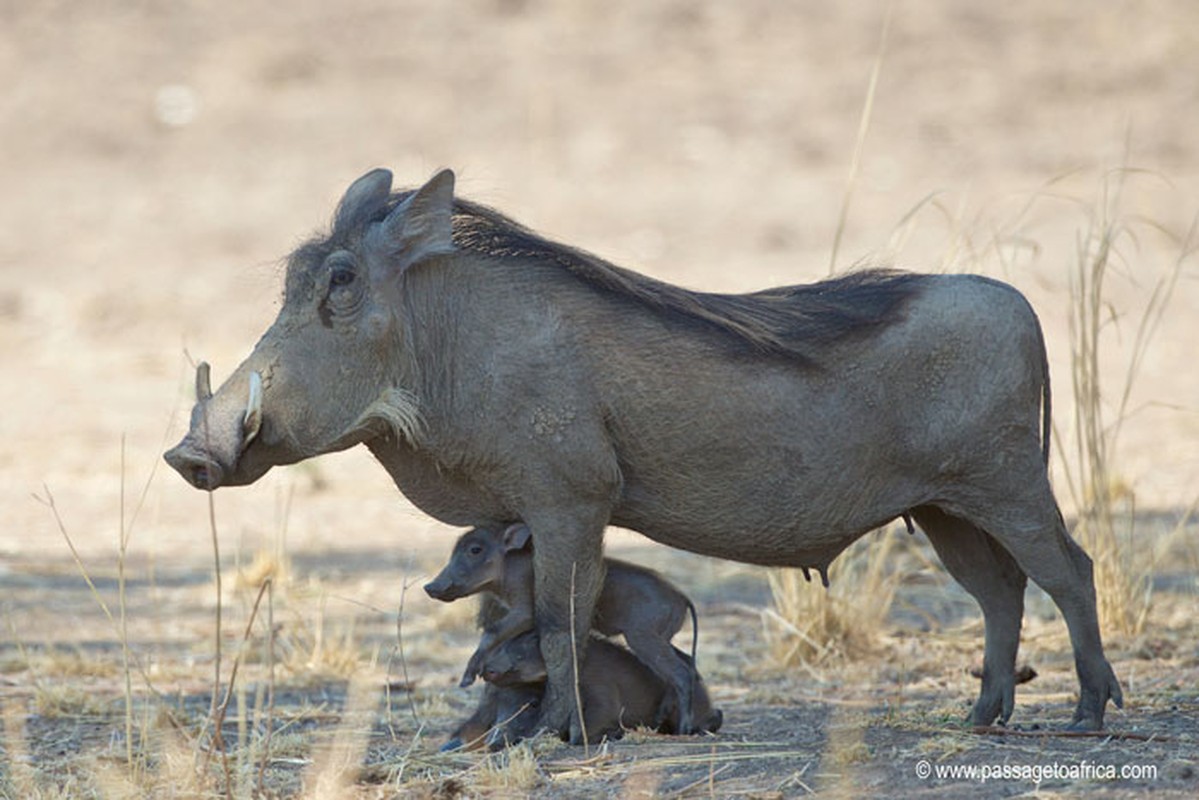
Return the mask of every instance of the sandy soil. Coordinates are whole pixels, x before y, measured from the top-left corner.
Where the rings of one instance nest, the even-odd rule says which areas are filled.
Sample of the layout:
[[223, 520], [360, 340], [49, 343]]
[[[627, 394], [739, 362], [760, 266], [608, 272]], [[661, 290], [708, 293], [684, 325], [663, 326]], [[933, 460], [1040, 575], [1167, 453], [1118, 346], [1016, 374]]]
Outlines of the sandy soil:
[[[1070, 274], [1091, 210], [1106, 203], [1120, 227], [1105, 362], [1112, 419], [1143, 307], [1182, 253], [1182, 274], [1136, 377], [1117, 449], [1118, 477], [1141, 509], [1173, 514], [1192, 505], [1199, 476], [1199, 372], [1190, 369], [1199, 283], [1187, 233], [1199, 210], [1199, 9], [1193, 2], [1088, 4], [1059, 0], [900, 2], [888, 3], [480, 0], [456, 3], [378, 2], [245, 2], [213, 14], [203, 3], [92, 5], [51, 1], [0, 4], [0, 217], [0, 584], [7, 623], [3, 699], [8, 710], [30, 697], [38, 674], [15, 651], [61, 643], [113, 664], [115, 636], [78, 576], [47, 501], [49, 493], [106, 601], [113, 604], [118, 531], [129, 529], [130, 637], [159, 663], [172, 690], [202, 692], [211, 660], [211, 550], [207, 499], [165, 469], [159, 454], [185, 430], [192, 380], [188, 355], [212, 361], [218, 382], [246, 353], [278, 309], [280, 258], [326, 220], [346, 184], [371, 166], [389, 165], [401, 183], [420, 183], [441, 165], [457, 169], [460, 190], [548, 234], [671, 282], [733, 292], [827, 275], [868, 83], [882, 44], [877, 90], [835, 266], [884, 260], [919, 269], [979, 271], [1009, 280], [1031, 297], [1047, 329], [1062, 454], [1072, 452], [1068, 322]], [[859, 794], [899, 787], [953, 796], [955, 783], [896, 783], [917, 747], [1014, 749], [1008, 740], [958, 744], [934, 715], [976, 691], [958, 665], [920, 668], [897, 721], [889, 701], [892, 655], [814, 689], [792, 675], [768, 698], [764, 680], [719, 661], [730, 650], [750, 664], [764, 658], [760, 625], [737, 616], [766, 602], [761, 572], [684, 557], [620, 533], [612, 541], [663, 567], [701, 601], [718, 646], [710, 670], [730, 723], [719, 742], [772, 741], [805, 755], [778, 765], [712, 767], [716, 790], [796, 794], [852, 776]], [[291, 561], [292, 607], [385, 650], [401, 585], [443, 559], [454, 532], [413, 510], [364, 451], [351, 451], [271, 473], [256, 485], [213, 497], [228, 573], [263, 547], [283, 546]], [[1060, 746], [1066, 757], [1148, 758], [1174, 777], [1102, 790], [1196, 790], [1194, 638], [1157, 660], [1136, 657], [1144, 641], [1117, 646], [1117, 670], [1132, 687], [1148, 682], [1147, 702], [1117, 718], [1126, 730], [1159, 731], [1171, 744], [1019, 741], [1029, 758]], [[462, 614], [446, 623], [448, 642], [416, 627], [411, 635], [435, 652], [413, 655], [433, 721], [444, 729], [470, 699], [447, 688], [470, 639]], [[1058, 724], [1072, 703], [1068, 649], [1060, 639], [1044, 645], [1052, 663], [1022, 718]], [[1172, 564], [1154, 632], [1173, 642], [1197, 596], [1191, 561]], [[941, 580], [936, 630], [972, 656], [981, 638], [972, 607]], [[849, 715], [864, 737], [832, 768], [823, 742]], [[664, 793], [708, 777], [709, 765], [646, 786]], [[440, 611], [410, 592], [410, 615], [444, 621]], [[249, 606], [244, 589], [226, 634], [235, 643]], [[997, 796], [1029, 786], [989, 783], [982, 789]], [[552, 783], [569, 796], [573, 778]]]

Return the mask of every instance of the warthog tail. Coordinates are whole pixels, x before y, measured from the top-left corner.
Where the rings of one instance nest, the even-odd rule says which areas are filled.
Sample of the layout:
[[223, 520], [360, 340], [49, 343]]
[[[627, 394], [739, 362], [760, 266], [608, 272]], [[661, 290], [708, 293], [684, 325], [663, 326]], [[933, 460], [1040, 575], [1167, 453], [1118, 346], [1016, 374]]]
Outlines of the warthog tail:
[[1041, 325], [1034, 312], [1034, 320], [1040, 351], [1042, 378], [1042, 452], [1044, 465], [1048, 470], [1050, 457], [1052, 421], [1052, 409], [1049, 365], [1047, 355], [1047, 349]]

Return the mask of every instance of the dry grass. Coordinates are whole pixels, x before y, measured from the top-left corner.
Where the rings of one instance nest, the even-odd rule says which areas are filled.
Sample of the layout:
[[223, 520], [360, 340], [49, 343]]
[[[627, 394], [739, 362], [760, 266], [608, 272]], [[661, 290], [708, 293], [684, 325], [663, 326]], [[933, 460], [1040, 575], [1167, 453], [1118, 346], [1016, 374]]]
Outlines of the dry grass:
[[541, 783], [542, 777], [535, 751], [530, 744], [520, 744], [501, 753], [489, 756], [482, 763], [482, 767], [475, 773], [474, 787], [483, 790], [498, 790], [504, 793], [525, 795], [531, 792]]
[[1152, 576], [1158, 564], [1154, 548], [1139, 545], [1136, 534], [1136, 496], [1117, 468], [1120, 432], [1130, 413], [1129, 400], [1150, 343], [1163, 318], [1183, 266], [1193, 252], [1194, 228], [1176, 242], [1178, 255], [1171, 265], [1137, 266], [1133, 279], [1149, 282], [1153, 289], [1137, 320], [1126, 371], [1115, 381], [1101, 370], [1101, 354], [1109, 338], [1120, 333], [1122, 321], [1108, 292], [1108, 274], [1116, 270], [1133, 271], [1133, 261], [1124, 250], [1137, 247], [1137, 233], [1122, 207], [1123, 192], [1131, 171], [1122, 167], [1105, 176], [1084, 228], [1079, 235], [1076, 265], [1071, 275], [1070, 321], [1071, 375], [1075, 399], [1073, 464], [1063, 457], [1068, 486], [1079, 514], [1073, 533], [1093, 559], [1095, 584], [1101, 624], [1107, 632], [1136, 637], [1144, 631], [1152, 603]]
[[268, 581], [272, 582], [276, 588], [286, 587], [290, 580], [292, 572], [290, 561], [285, 554], [275, 549], [262, 549], [256, 552], [250, 564], [238, 568], [234, 581], [234, 591], [254, 593]]
[[[134, 518], [126, 515], [122, 476], [117, 564], [117, 614], [113, 613], [75, 547], [71, 535], [48, 487], [43, 498], [72, 554], [77, 569], [121, 645], [119, 663], [69, 647], [53, 647], [29, 653], [14, 629], [11, 633], [20, 658], [13, 658], [12, 668], [28, 670], [34, 684], [30, 707], [39, 718], [77, 724], [92, 720], [105, 725], [116, 717], [117, 697], [110, 691], [101, 692], [80, 682], [120, 679], [124, 704], [123, 736], [113, 738], [107, 759], [88, 757], [74, 760], [66, 771], [42, 777], [36, 770], [15, 768], [0, 784], [0, 797], [210, 797], [245, 798], [262, 796], [267, 764], [321, 761], [311, 781], [330, 790], [347, 782], [361, 759], [371, 726], [360, 724], [374, 694], [353, 680], [344, 724], [337, 726], [328, 745], [313, 760], [301, 755], [314, 747], [313, 734], [287, 730], [291, 726], [328, 715], [321, 709], [309, 709], [280, 720], [280, 733], [273, 735], [275, 650], [282, 654], [280, 666], [293, 677], [293, 685], [322, 684], [356, 675], [364, 665], [352, 624], [325, 623], [326, 593], [317, 584], [295, 593], [298, 604], [315, 597], [319, 607], [314, 615], [308, 608], [285, 607], [298, 622], [275, 637], [273, 589], [275, 581], [290, 579], [290, 561], [280, 547], [261, 553], [235, 577], [231, 592], [244, 601], [246, 628], [230, 665], [221, 659], [222, 592], [216, 509], [210, 503], [208, 524], [214, 545], [216, 616], [213, 641], [215, 679], [209, 714], [196, 721], [157, 692], [140, 656], [130, 647], [126, 592], [126, 560]], [[5, 704], [4, 751], [13, 756], [26, 752], [26, 736], [20, 723], [19, 700]], [[255, 685], [252, 702], [239, 671], [248, 663], [267, 664], [269, 681]], [[134, 676], [150, 698], [135, 715]], [[237, 724], [236, 740], [225, 741], [225, 722]], [[268, 598], [263, 620], [259, 615], [264, 596]], [[256, 628], [265, 630], [259, 642], [252, 635]], [[113, 751], [115, 744], [123, 751], [118, 758]], [[318, 788], [316, 796], [331, 796]]]
[[900, 534], [891, 530], [883, 530], [858, 541], [836, 560], [829, 570], [829, 588], [821, 587], [819, 577], [809, 583], [798, 569], [778, 569], [767, 572], [774, 607], [762, 610], [765, 635], [773, 661], [781, 668], [801, 667], [811, 672], [830, 664], [875, 653], [880, 645], [880, 630], [884, 624], [899, 582], [899, 575], [889, 568]]
[[60, 646], [53, 646], [42, 650], [25, 654], [24, 659], [19, 660], [22, 669], [27, 669], [41, 679], [54, 677], [80, 679], [95, 678], [100, 679], [112, 677], [120, 672], [120, 667], [110, 661], [98, 658], [85, 652], [78, 647]]
[[830, 252], [829, 269], [830, 276], [836, 272], [838, 255], [849, 214], [849, 209], [854, 192], [860, 178], [861, 162], [867, 136], [869, 131], [873, 109], [890, 29], [892, 8], [888, 5], [882, 26], [878, 45], [863, 103], [846, 185]]
[[326, 619], [327, 600], [322, 596], [313, 616], [304, 615], [292, 609], [292, 623], [283, 627], [277, 634], [276, 643], [280, 666], [289, 676], [289, 682], [296, 685], [314, 685], [330, 681], [350, 678], [362, 664], [362, 654], [356, 637], [353, 619], [346, 623], [331, 623]]
[[105, 715], [111, 708], [113, 699], [100, 696], [94, 690], [74, 684], [43, 683], [35, 689], [34, 702], [34, 710], [41, 716], [51, 718], [93, 716]]

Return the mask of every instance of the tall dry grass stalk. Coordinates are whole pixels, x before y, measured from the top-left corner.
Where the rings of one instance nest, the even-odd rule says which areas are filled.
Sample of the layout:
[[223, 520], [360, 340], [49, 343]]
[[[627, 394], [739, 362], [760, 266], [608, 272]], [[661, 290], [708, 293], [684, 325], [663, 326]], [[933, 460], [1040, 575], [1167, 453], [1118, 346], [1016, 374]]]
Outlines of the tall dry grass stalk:
[[[149, 485], [154, 473], [152, 468], [138, 504], [127, 525], [125, 510], [124, 441], [122, 437], [121, 451], [120, 504], [120, 522], [118, 560], [118, 616], [114, 615], [98, 590], [77, 549], [48, 485], [43, 485], [44, 497], [34, 494], [34, 499], [45, 506], [50, 512], [71, 553], [75, 565], [88, 587], [93, 599], [113, 628], [121, 646], [124, 686], [126, 752], [127, 764], [133, 778], [142, 766], [134, 757], [133, 744], [133, 715], [132, 670], [136, 667], [146, 688], [157, 698], [158, 694], [143, 663], [138, 659], [129, 646], [126, 613], [125, 572], [126, 556], [133, 523], [145, 499]], [[39, 685], [39, 694], [45, 688]]]
[[881, 31], [878, 48], [872, 67], [861, 114], [844, 195], [831, 248], [829, 266], [829, 276], [836, 272], [838, 255], [849, 213], [849, 208], [860, 174], [861, 159], [870, 125], [877, 88], [889, 34], [892, 8], [888, 3]]
[[132, 675], [130, 663], [126, 585], [126, 564], [131, 528], [126, 525], [125, 493], [126, 441], [122, 435], [120, 453], [120, 477], [118, 575], [119, 631], [122, 648], [122, 664], [124, 676], [125, 728], [126, 762], [131, 773], [136, 771], [134, 756]]
[[417, 709], [415, 699], [411, 690], [413, 684], [409, 674], [408, 663], [404, 647], [404, 631], [405, 608], [407, 592], [411, 585], [410, 578], [412, 571], [410, 559], [401, 588], [396, 617], [395, 645], [390, 652], [386, 663], [385, 704], [387, 711], [387, 720], [390, 728], [393, 719], [392, 666], [395, 661], [399, 663], [402, 679], [402, 685], [408, 689], [405, 693], [408, 699], [409, 710], [417, 733], [414, 742], [419, 739], [425, 725]]
[[1119, 332], [1121, 317], [1107, 288], [1107, 279], [1114, 266], [1130, 267], [1120, 248], [1136, 246], [1137, 240], [1121, 207], [1126, 179], [1133, 171], [1121, 167], [1105, 176], [1085, 226], [1078, 236], [1076, 264], [1070, 276], [1070, 315], [1071, 377], [1075, 402], [1073, 466], [1064, 456], [1061, 460], [1078, 517], [1073, 533], [1092, 558], [1101, 625], [1110, 632], [1133, 636], [1142, 633], [1152, 604], [1153, 547], [1136, 540], [1135, 495], [1114, 467], [1120, 434], [1129, 413], [1129, 401], [1150, 343], [1163, 318], [1183, 265], [1191, 254], [1195, 226], [1178, 242], [1178, 255], [1171, 265], [1155, 271], [1139, 269], [1133, 279], [1152, 279], [1152, 290], [1138, 320], [1122, 382], [1113, 385], [1101, 366], [1108, 336]]
[[575, 611], [577, 562], [572, 562], [570, 590], [570, 627], [573, 687], [576, 705], [575, 710], [578, 716], [581, 734], [583, 739], [585, 758], [590, 758], [590, 750], [582, 699], [580, 679], [580, 665], [577, 646], [576, 615]]
[[[177, 788], [183, 785], [177, 781], [162, 781], [149, 773], [149, 763], [153, 756], [149, 751], [161, 736], [148, 704], [141, 723], [135, 722], [133, 672], [137, 670], [143, 686], [157, 706], [158, 716], [178, 727], [178, 722], [165, 704], [165, 700], [155, 686], [143, 661], [130, 645], [128, 629], [127, 566], [129, 547], [137, 518], [144, 506], [157, 469], [157, 458], [151, 468], [131, 512], [126, 501], [126, 440], [121, 436], [120, 455], [117, 573], [117, 614], [114, 613], [99, 591], [86, 567], [48, 486], [43, 486], [43, 496], [33, 496], [49, 510], [94, 601], [112, 627], [120, 645], [124, 733], [124, 764], [106, 764], [102, 769], [84, 770], [84, 778], [97, 777], [101, 786], [99, 797], [128, 795], [124, 788], [114, 794], [103, 787], [140, 787], [149, 791], [163, 783]], [[35, 676], [37, 706], [44, 715], [74, 716], [105, 713], [108, 703], [102, 696], [70, 686], [52, 687], [44, 684]], [[78, 665], [90, 674], [106, 673], [110, 666], [90, 659]], [[85, 796], [75, 793], [73, 776], [62, 788], [65, 796]], [[36, 794], [19, 796], [51, 796], [40, 791]], [[24, 656], [24, 651], [19, 639], [14, 638]], [[89, 788], [87, 796], [95, 794]]]
[[274, 730], [275, 695], [275, 660], [274, 655], [275, 645], [274, 610], [274, 580], [267, 581], [267, 635], [265, 641], [265, 658], [268, 669], [268, 675], [266, 703], [265, 732], [261, 747], [262, 752], [256, 778], [256, 790], [259, 796], [264, 796], [266, 771], [271, 755], [271, 747]]
[[773, 661], [782, 668], [803, 668], [819, 679], [820, 667], [873, 652], [878, 648], [879, 631], [885, 620], [898, 586], [899, 574], [887, 569], [901, 536], [885, 528], [858, 541], [836, 560], [829, 570], [829, 586], [826, 590], [818, 580], [809, 583], [798, 569], [774, 569], [767, 572], [773, 606], [762, 611], [764, 630]]

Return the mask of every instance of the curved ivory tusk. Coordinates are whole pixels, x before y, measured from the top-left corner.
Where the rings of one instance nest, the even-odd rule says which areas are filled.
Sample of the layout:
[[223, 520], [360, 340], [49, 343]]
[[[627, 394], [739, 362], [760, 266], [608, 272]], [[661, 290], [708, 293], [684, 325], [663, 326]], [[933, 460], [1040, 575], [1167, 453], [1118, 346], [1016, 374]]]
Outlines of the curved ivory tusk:
[[195, 389], [197, 402], [205, 402], [211, 398], [212, 394], [210, 380], [210, 365], [206, 362], [202, 361], [197, 365], [196, 372], [196, 380]]
[[262, 379], [259, 372], [254, 371], [250, 373], [247, 407], [242, 422], [243, 434], [243, 447], [248, 446], [258, 433], [261, 425], [262, 417], [262, 398], [263, 394]]

